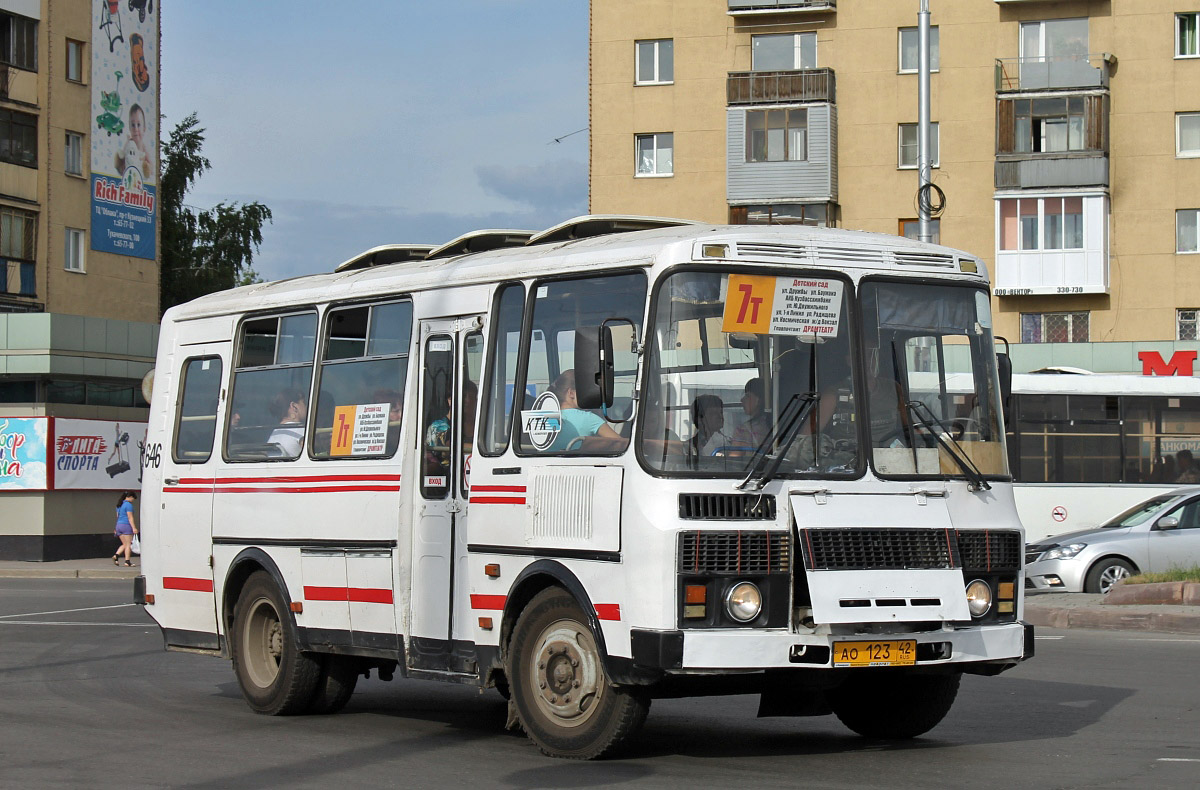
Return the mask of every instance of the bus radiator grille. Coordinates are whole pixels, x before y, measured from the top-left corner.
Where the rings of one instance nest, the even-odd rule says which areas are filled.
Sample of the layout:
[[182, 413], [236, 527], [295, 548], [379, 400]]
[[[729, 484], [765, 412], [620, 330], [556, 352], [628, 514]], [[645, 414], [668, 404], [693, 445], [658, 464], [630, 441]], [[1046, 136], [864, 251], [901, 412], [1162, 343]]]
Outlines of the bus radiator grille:
[[721, 521], [744, 520], [767, 520], [774, 521], [776, 517], [776, 501], [773, 495], [745, 494], [692, 494], [684, 493], [679, 495], [679, 518], [687, 520], [714, 520]]
[[805, 565], [810, 570], [868, 570], [953, 568], [957, 566], [955, 543], [946, 530], [895, 528], [844, 528], [840, 529], [806, 529], [799, 531]]
[[957, 537], [963, 569], [987, 571], [1018, 571], [1022, 566], [1022, 546], [1019, 532], [1013, 531], [973, 530], [975, 531], [957, 531]]
[[790, 545], [788, 533], [780, 531], [756, 531], [682, 532], [679, 536], [679, 572], [689, 574], [758, 575], [785, 572], [789, 571]]

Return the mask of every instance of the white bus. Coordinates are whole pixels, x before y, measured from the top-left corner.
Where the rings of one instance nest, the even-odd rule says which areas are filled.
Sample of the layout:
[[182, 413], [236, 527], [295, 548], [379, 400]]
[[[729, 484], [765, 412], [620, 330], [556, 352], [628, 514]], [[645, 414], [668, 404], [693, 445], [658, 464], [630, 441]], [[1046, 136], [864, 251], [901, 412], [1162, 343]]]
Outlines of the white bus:
[[[911, 738], [935, 726], [951, 708], [962, 673], [994, 675], [1032, 655], [1032, 628], [1023, 622], [1022, 534], [1007, 468], [986, 272], [980, 260], [959, 251], [883, 235], [814, 228], [714, 226], [663, 220], [589, 217], [539, 233], [480, 232], [439, 248], [376, 248], [332, 273], [234, 289], [169, 310], [163, 320], [143, 492], [143, 574], [135, 589], [172, 649], [229, 657], [248, 705], [266, 714], [330, 713], [347, 703], [359, 676], [427, 678], [497, 689], [510, 698], [509, 717], [548, 755], [589, 758], [612, 751], [637, 731], [656, 695], [761, 694], [760, 716], [836, 715], [854, 731], [872, 737]], [[951, 396], [938, 369], [949, 345], [969, 348], [971, 391]], [[951, 414], [969, 423], [959, 438], [944, 426]]]
[[1015, 500], [1030, 543], [1055, 535], [1098, 526], [1149, 497], [1168, 492], [1180, 484], [1176, 458], [1184, 450], [1200, 459], [1200, 387], [1194, 377], [1071, 373], [1014, 374], [1007, 424], [1010, 464], [1016, 483]]

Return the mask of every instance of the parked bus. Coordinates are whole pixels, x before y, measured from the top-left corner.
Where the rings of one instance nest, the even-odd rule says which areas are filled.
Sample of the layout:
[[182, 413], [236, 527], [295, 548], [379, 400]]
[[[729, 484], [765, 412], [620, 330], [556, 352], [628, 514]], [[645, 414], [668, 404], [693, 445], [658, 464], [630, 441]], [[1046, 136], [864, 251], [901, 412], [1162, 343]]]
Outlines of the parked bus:
[[1014, 374], [1007, 427], [1010, 465], [1016, 482], [1015, 499], [1029, 541], [1097, 526], [1149, 497], [1170, 492], [1179, 484], [1200, 482], [1200, 476], [1187, 476], [1177, 462], [1180, 452], [1200, 458], [1200, 390], [1194, 377], [1059, 373]]
[[[346, 704], [360, 676], [425, 678], [497, 689], [509, 699], [509, 717], [549, 756], [590, 758], [609, 753], [636, 732], [656, 696], [755, 693], [763, 716], [835, 715], [860, 735], [911, 738], [934, 727], [952, 706], [962, 673], [996, 675], [1032, 655], [1032, 628], [1023, 622], [1022, 534], [1008, 472], [986, 271], [981, 261], [961, 251], [877, 234], [802, 227], [730, 227], [647, 219], [588, 217], [540, 233], [480, 232], [435, 249], [380, 247], [330, 273], [234, 289], [167, 310], [162, 326], [143, 492], [143, 572], [136, 595], [162, 629], [167, 648], [229, 658], [249, 707], [265, 714], [331, 713]], [[970, 390], [952, 395], [938, 364], [949, 346], [958, 346], [970, 371]], [[946, 422], [951, 415], [970, 423], [956, 438]]]

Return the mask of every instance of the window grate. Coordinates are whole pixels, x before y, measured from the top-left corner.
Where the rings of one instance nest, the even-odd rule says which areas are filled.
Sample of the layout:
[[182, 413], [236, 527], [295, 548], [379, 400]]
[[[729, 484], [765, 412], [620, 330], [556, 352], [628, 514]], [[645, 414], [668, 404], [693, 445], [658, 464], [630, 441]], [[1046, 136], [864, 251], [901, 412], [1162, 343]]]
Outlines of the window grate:
[[979, 531], [957, 531], [958, 544], [963, 569], [985, 571], [1015, 571], [1022, 567], [1023, 548], [1019, 533], [1012, 531], [998, 531], [983, 530]]
[[789, 570], [790, 551], [789, 536], [785, 531], [728, 531], [718, 532], [694, 531], [679, 533], [679, 572], [687, 574], [754, 575], [786, 572]]
[[940, 254], [905, 252], [895, 252], [894, 254], [897, 264], [908, 266], [927, 266], [955, 270], [956, 267], [953, 256]]
[[758, 257], [781, 258], [796, 260], [808, 260], [809, 256], [807, 248], [799, 245], [762, 243], [741, 243], [737, 245], [738, 257]]
[[776, 516], [776, 502], [774, 496], [754, 494], [679, 494], [679, 515], [682, 520], [774, 520]]
[[810, 570], [857, 570], [955, 568], [954, 542], [947, 530], [888, 528], [847, 528], [843, 529], [802, 529], [800, 538], [806, 567]]

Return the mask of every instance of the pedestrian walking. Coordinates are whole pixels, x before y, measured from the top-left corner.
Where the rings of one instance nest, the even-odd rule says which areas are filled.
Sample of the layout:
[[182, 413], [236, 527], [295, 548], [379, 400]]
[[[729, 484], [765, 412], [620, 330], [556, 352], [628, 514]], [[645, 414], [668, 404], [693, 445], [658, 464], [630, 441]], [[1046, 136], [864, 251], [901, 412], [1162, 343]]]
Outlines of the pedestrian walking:
[[116, 522], [114, 533], [122, 543], [112, 558], [114, 565], [120, 565], [120, 555], [124, 554], [124, 565], [132, 567], [131, 556], [131, 545], [134, 536], [138, 534], [138, 530], [133, 510], [133, 503], [136, 498], [136, 493], [132, 491], [123, 491], [120, 496], [116, 510]]

